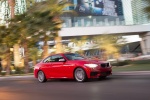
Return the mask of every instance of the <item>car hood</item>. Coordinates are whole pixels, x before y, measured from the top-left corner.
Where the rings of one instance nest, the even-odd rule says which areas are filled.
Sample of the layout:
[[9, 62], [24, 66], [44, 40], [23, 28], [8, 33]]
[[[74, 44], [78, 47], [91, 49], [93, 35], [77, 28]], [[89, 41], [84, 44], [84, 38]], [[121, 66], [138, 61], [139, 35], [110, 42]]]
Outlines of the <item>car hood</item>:
[[84, 59], [82, 60], [74, 60], [70, 62], [72, 62], [82, 64], [97, 64], [109, 62], [107, 61], [95, 60]]

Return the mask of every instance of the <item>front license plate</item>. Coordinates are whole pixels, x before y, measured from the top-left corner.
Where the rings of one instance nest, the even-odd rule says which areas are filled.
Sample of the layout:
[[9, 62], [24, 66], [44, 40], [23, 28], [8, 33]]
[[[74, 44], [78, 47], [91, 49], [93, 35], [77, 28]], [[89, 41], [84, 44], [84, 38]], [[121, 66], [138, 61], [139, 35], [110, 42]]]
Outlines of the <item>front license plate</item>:
[[102, 72], [101, 74], [102, 76], [106, 76], [108, 74], [106, 72]]

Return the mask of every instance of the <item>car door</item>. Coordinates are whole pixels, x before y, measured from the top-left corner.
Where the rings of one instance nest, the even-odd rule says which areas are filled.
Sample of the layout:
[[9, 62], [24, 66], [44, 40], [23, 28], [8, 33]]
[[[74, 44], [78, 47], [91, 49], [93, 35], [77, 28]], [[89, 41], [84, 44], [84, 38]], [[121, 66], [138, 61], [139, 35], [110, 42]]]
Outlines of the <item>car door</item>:
[[63, 56], [58, 54], [58, 55], [51, 56], [51, 59], [52, 63], [51, 61], [52, 70], [51, 71], [52, 77], [56, 78], [60, 78], [65, 77], [65, 72], [64, 71], [63, 64], [66, 62], [62, 61], [58, 61], [61, 59], [63, 59]]
[[52, 70], [51, 57], [50, 55], [49, 57], [48, 57], [43, 60], [42, 66], [42, 70], [45, 74], [47, 78], [48, 76], [48, 78], [52, 76], [51, 72]]

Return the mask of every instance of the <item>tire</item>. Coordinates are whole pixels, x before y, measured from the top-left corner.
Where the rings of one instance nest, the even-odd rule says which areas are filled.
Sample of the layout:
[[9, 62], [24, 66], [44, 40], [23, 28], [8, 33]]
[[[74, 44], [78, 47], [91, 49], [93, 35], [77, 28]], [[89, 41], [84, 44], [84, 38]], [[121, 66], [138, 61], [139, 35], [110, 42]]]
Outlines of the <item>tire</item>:
[[38, 74], [38, 81], [41, 83], [48, 81], [47, 80], [44, 73], [42, 72], [44, 71], [39, 71]]
[[80, 68], [76, 68], [78, 69], [75, 69], [74, 73], [74, 77], [77, 82], [83, 82], [87, 80], [87, 76], [84, 70], [85, 69]]

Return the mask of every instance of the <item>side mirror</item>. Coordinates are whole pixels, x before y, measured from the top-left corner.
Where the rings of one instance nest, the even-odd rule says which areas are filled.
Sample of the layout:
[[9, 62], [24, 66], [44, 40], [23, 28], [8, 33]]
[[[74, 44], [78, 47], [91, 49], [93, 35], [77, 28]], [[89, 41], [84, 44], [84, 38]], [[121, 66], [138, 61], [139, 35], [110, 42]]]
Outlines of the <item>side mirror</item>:
[[59, 62], [65, 62], [67, 60], [63, 59], [59, 59]]

